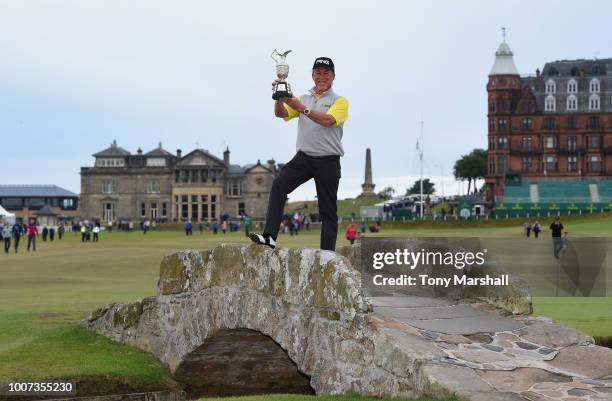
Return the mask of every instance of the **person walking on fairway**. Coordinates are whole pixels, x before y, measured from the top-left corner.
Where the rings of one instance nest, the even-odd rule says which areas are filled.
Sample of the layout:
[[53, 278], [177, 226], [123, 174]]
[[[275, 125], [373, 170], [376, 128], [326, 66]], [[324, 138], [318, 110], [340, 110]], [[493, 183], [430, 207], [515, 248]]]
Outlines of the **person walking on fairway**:
[[348, 101], [333, 90], [332, 85], [335, 78], [335, 67], [333, 61], [326, 57], [318, 57], [312, 66], [312, 78], [315, 86], [305, 95], [298, 97], [285, 97], [275, 101], [274, 108], [275, 116], [288, 121], [298, 117], [296, 154], [288, 163], [283, 166], [273, 183], [269, 198], [265, 227], [262, 234], [250, 233], [249, 237], [253, 242], [275, 248], [283, 211], [288, 194], [304, 183], [314, 177], [319, 209], [322, 221], [320, 245], [321, 249], [334, 251], [338, 229], [337, 206], [337, 193], [341, 172], [340, 157], [344, 155], [342, 144], [343, 126], [348, 118]]

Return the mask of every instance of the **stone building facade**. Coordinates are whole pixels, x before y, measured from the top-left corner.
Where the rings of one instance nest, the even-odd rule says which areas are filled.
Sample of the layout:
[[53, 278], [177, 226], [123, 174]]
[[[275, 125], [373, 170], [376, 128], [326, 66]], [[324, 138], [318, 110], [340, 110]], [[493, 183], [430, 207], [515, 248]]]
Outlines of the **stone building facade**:
[[538, 69], [534, 75], [520, 76], [515, 66], [511, 49], [504, 40], [495, 54], [495, 61], [488, 78], [488, 166], [485, 180], [487, 200], [490, 206], [496, 201], [503, 201], [505, 183], [509, 178], [534, 181], [548, 179], [565, 181], [609, 179], [612, 175], [612, 59], [594, 59], [564, 60], [545, 63], [542, 72]]
[[221, 159], [202, 149], [196, 149], [183, 156], [180, 149], [173, 155], [161, 146], [145, 154], [139, 149], [135, 155], [113, 143], [110, 147], [93, 155], [95, 159], [94, 167], [81, 167], [81, 185], [80, 206], [82, 218], [105, 221], [132, 220], [137, 221], [147, 219], [163, 222], [190, 220], [194, 222], [219, 220], [224, 213], [234, 218], [246, 213], [257, 219], [264, 219], [270, 189], [277, 170], [274, 160], [269, 160], [265, 166], [259, 162], [243, 166], [230, 163], [230, 152], [228, 148]]

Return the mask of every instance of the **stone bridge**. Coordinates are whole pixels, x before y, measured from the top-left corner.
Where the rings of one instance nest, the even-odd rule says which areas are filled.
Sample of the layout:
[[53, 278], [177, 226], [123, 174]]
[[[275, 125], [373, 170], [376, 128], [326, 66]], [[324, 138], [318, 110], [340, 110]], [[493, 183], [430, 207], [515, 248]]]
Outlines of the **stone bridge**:
[[414, 297], [368, 297], [362, 288], [360, 272], [354, 268], [356, 248], [343, 248], [340, 253], [307, 249], [270, 249], [254, 245], [223, 244], [211, 250], [179, 252], [164, 258], [160, 266], [159, 295], [128, 304], [111, 304], [93, 312], [81, 325], [118, 341], [152, 353], [168, 366], [173, 374], [188, 371], [198, 357], [205, 367], [200, 373], [222, 386], [244, 387], [246, 393], [263, 383], [268, 392], [284, 391], [278, 381], [291, 382], [298, 388], [305, 384], [287, 373], [292, 367], [304, 378], [306, 385], [303, 390], [321, 394], [355, 393], [378, 396], [415, 396], [423, 394], [439, 397], [455, 396], [473, 401], [556, 400], [612, 400], [612, 350], [593, 345], [592, 338], [544, 319], [521, 315], [511, 315], [484, 302], [460, 303], [445, 300]]

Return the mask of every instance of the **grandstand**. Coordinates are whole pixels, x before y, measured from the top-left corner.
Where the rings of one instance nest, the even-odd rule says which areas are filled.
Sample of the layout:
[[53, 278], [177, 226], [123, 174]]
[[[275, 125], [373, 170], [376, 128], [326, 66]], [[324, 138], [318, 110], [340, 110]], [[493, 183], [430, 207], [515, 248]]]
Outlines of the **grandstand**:
[[496, 212], [517, 214], [524, 215], [528, 214], [554, 212], [552, 213], [571, 212], [579, 213], [607, 211], [612, 210], [612, 180], [549, 180], [544, 179], [519, 182], [506, 182], [503, 201], [496, 203]]

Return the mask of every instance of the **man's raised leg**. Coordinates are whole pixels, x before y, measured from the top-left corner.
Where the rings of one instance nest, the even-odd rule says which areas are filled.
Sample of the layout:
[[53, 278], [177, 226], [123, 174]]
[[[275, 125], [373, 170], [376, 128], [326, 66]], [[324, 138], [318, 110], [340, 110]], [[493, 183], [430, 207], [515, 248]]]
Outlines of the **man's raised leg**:
[[[299, 186], [313, 177], [305, 164], [300, 152], [293, 159], [281, 168], [278, 176], [274, 180], [270, 194], [266, 217], [266, 223], [262, 237], [270, 237], [275, 241], [278, 235], [282, 216], [285, 204], [287, 199], [287, 195]], [[261, 243], [261, 235], [254, 234], [249, 236], [255, 243]], [[264, 243], [273, 247], [274, 244]]]

